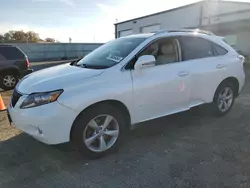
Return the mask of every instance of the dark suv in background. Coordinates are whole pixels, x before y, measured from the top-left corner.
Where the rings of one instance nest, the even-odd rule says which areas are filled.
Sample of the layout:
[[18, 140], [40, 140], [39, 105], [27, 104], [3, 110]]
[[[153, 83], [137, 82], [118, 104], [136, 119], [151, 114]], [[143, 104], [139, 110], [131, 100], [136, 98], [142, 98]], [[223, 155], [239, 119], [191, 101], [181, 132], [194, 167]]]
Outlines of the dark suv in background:
[[5, 90], [9, 90], [14, 88], [18, 82], [18, 80], [25, 76], [33, 71], [30, 67], [29, 61], [27, 56], [17, 47], [9, 45], [0, 45], [0, 88], [1, 88]]

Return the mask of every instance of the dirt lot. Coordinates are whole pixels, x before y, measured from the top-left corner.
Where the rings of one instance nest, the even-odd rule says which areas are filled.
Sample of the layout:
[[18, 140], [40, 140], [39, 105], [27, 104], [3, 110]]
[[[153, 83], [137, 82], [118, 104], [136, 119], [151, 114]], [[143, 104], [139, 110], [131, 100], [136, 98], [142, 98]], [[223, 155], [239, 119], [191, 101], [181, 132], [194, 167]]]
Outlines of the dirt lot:
[[[12, 127], [10, 127], [7, 121], [8, 120], [6, 116], [5, 117], [5, 113], [1, 113], [0, 111], [0, 142], [7, 140], [10, 138], [20, 134], [22, 132]], [[10, 92], [5, 92], [2, 94], [1, 92], [2, 96], [2, 97], [7, 108], [8, 103], [9, 104], [11, 92], [9, 91]]]
[[[250, 69], [246, 70], [248, 76], [246, 86], [241, 96], [237, 99], [234, 107], [231, 113], [224, 117], [220, 118], [209, 117], [204, 110], [199, 114], [191, 112], [187, 112], [145, 123], [135, 130], [131, 132], [122, 148], [116, 153], [99, 160], [94, 161], [86, 159], [73, 150], [68, 144], [57, 146], [48, 146], [38, 142], [8, 125], [6, 117], [4, 113], [0, 114], [0, 188], [28, 187], [32, 188], [47, 187], [108, 187], [106, 188], [129, 187], [209, 187], [213, 188], [220, 187], [250, 187], [250, 83], [248, 80], [250, 77]], [[9, 99], [9, 93], [3, 93], [4, 99], [7, 105]]]

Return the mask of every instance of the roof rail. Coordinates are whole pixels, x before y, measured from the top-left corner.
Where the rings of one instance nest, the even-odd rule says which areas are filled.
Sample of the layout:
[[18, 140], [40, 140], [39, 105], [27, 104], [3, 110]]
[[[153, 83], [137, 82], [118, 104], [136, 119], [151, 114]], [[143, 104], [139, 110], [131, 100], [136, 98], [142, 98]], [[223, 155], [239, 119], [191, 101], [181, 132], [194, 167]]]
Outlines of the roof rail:
[[155, 32], [155, 35], [166, 33], [177, 32], [182, 32], [197, 33], [209, 35], [214, 35], [212, 32], [204, 30], [198, 29], [175, 29], [171, 30], [162, 30]]

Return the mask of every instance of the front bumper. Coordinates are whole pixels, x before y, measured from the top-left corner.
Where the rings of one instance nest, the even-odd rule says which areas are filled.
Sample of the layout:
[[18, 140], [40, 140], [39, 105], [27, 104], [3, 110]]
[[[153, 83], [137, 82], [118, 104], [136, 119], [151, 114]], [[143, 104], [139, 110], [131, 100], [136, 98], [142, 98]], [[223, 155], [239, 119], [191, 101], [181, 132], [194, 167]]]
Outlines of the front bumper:
[[33, 72], [33, 69], [28, 69], [26, 70], [20, 70], [20, 78], [22, 78], [27, 75]]
[[77, 116], [76, 112], [62, 105], [57, 102], [55, 102], [37, 107], [25, 109], [21, 109], [19, 108], [21, 104], [27, 96], [22, 96], [13, 108], [11, 104], [8, 108], [8, 112], [14, 126], [38, 140], [46, 144], [58, 144], [68, 142], [70, 139], [70, 133], [71, 127], [74, 121]]

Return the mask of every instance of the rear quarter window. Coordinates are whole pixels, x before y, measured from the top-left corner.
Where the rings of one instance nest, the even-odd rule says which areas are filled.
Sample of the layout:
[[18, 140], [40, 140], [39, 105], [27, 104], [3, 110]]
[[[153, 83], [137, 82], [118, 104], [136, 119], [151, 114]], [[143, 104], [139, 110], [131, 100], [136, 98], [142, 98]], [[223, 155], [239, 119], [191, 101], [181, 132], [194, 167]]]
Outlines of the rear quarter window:
[[0, 47], [0, 61], [1, 59], [4, 60], [10, 60], [23, 59], [25, 56], [24, 55], [18, 48], [14, 47]]
[[213, 47], [215, 52], [215, 56], [219, 56], [227, 54], [228, 52], [226, 49], [214, 43], [213, 42]]

